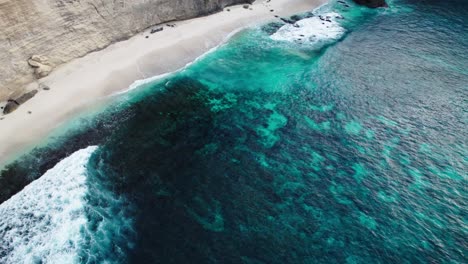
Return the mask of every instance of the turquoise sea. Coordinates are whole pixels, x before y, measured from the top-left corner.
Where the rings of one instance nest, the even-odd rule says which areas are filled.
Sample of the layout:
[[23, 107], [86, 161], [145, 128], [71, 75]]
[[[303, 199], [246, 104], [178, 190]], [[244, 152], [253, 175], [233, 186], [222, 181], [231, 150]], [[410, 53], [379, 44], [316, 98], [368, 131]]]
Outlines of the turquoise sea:
[[241, 31], [224, 44], [178, 72], [148, 82], [135, 89], [113, 97], [107, 106], [75, 118], [51, 135], [42, 145], [5, 167], [0, 176], [0, 263], [316, 263], [468, 263], [468, 3], [464, 0], [392, 0], [389, 8], [369, 9], [335, 0], [313, 11], [291, 17], [295, 25], [278, 21]]

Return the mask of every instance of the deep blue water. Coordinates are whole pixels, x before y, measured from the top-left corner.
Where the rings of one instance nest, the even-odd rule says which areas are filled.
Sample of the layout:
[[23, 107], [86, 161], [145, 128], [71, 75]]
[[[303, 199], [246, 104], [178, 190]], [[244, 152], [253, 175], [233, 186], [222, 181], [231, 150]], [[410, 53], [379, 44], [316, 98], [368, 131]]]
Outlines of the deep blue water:
[[[299, 28], [275, 23], [246, 30], [236, 35], [226, 44], [181, 71], [121, 96], [100, 113], [73, 121], [73, 129], [4, 171], [4, 175], [26, 175], [34, 179], [59, 158], [89, 145], [99, 146], [80, 158], [74, 154], [52, 169], [47, 177], [63, 177], [65, 168], [77, 163], [85, 166], [86, 190], [81, 192], [79, 207], [65, 198], [51, 215], [16, 215], [14, 197], [0, 206], [0, 212], [13, 215], [0, 222], [0, 242], [0, 262], [14, 262], [17, 244], [7, 239], [14, 233], [28, 237], [23, 243], [42, 243], [46, 249], [33, 244], [28, 254], [38, 263], [51, 262], [72, 254], [70, 262], [87, 263], [281, 263], [468, 263], [467, 141], [468, 103], [468, 3], [464, 1], [424, 1], [402, 0], [390, 2], [389, 9], [372, 10], [352, 5], [349, 9], [337, 2], [300, 16]], [[72, 208], [67, 221], [85, 220], [66, 244], [48, 246], [50, 242], [36, 242], [33, 234], [15, 233], [22, 221], [28, 221], [28, 230], [34, 230], [34, 222], [53, 222], [56, 212], [67, 212]], [[330, 18], [332, 22], [320, 20], [319, 15]], [[53, 246], [67, 248], [56, 253]], [[72, 192], [76, 187], [65, 187]]]

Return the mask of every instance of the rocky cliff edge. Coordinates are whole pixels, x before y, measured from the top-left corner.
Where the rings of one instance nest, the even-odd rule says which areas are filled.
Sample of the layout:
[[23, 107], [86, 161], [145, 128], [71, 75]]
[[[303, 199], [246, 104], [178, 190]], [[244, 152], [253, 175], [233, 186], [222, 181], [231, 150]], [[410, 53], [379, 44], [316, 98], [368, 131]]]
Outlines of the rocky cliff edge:
[[114, 42], [128, 38], [151, 26], [170, 21], [187, 19], [216, 12], [229, 5], [254, 2], [252, 0], [0, 0], [0, 60], [3, 64], [0, 68], [0, 101], [18, 97], [25, 92], [26, 85], [49, 74], [54, 68], [75, 58], [81, 57], [90, 52], [104, 48]]

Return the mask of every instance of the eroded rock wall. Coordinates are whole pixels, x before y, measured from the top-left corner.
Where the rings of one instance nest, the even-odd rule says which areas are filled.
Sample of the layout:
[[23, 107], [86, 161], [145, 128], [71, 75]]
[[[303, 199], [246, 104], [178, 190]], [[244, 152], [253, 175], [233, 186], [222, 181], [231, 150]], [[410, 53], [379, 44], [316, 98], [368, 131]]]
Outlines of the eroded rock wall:
[[[53, 68], [72, 59], [83, 56], [92, 51], [104, 48], [114, 42], [128, 38], [150, 26], [169, 21], [186, 19], [209, 14], [221, 10], [224, 6], [241, 3], [252, 2], [252, 0], [0, 0], [0, 60], [3, 64], [0, 68], [0, 101], [20, 95], [24, 90], [25, 85], [47, 73], [43, 69]], [[47, 63], [34, 68], [28, 63], [33, 55], [47, 57]]]

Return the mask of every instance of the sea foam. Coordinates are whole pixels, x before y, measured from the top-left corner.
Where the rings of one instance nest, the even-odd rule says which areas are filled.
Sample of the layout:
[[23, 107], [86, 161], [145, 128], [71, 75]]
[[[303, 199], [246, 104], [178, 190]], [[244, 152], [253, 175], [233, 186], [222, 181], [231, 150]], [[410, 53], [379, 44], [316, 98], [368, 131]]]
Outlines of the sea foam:
[[270, 37], [274, 40], [283, 41], [311, 43], [313, 44], [323, 42], [327, 42], [331, 40], [338, 40], [344, 35], [345, 29], [336, 21], [343, 18], [341, 15], [335, 12], [330, 12], [320, 15], [300, 20], [293, 24], [287, 24], [279, 29], [279, 30]]
[[86, 165], [90, 157], [97, 147], [91, 146], [74, 153], [60, 162], [38, 179], [27, 186], [20, 192], [0, 205], [0, 263], [78, 263], [80, 246], [85, 242], [81, 232], [87, 222], [85, 210], [85, 196], [87, 192], [86, 177]]

